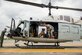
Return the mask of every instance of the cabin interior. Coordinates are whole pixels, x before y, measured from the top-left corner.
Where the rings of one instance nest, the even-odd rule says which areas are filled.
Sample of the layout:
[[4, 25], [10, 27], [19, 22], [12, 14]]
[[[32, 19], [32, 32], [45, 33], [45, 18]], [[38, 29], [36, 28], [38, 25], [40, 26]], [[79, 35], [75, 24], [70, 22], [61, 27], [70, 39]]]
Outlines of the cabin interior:
[[47, 38], [51, 38], [58, 39], [58, 23], [52, 22], [36, 22], [38, 21], [34, 22], [36, 21], [31, 21], [30, 24], [29, 35], [30, 37], [34, 37]]

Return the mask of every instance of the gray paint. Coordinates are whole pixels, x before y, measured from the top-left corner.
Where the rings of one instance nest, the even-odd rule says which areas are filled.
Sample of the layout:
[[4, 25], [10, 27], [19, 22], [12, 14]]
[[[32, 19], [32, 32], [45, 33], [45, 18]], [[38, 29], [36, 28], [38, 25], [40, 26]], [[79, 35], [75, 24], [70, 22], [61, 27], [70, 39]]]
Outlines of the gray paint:
[[58, 35], [58, 39], [73, 40], [80, 40], [80, 25], [73, 24], [69, 23], [58, 23], [58, 33], [59, 31]]

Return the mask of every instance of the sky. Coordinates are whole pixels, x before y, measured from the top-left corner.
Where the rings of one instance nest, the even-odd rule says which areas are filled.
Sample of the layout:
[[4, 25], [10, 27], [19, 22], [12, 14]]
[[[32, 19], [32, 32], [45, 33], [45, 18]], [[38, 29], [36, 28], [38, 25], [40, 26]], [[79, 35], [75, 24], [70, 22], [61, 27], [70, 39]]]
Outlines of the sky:
[[[0, 33], [6, 26], [10, 26], [11, 18], [14, 18], [16, 21], [17, 24], [19, 20], [23, 19], [27, 19], [31, 17], [39, 17], [37, 18], [48, 16], [48, 9], [46, 8], [41, 8], [33, 6], [27, 5], [16, 3], [11, 2], [3, 0], [0, 0]], [[71, 7], [74, 8], [82, 8], [82, 4], [81, 6], [82, 0], [50, 0], [52, 1], [52, 5], [55, 6]], [[65, 10], [61, 9], [55, 10], [57, 9], [52, 9], [52, 14], [53, 16], [58, 15], [66, 15], [74, 17], [81, 17], [82, 16], [82, 12], [78, 11]], [[25, 0], [23, 1], [28, 1], [38, 3], [42, 4], [40, 3], [47, 4], [48, 4], [49, 0]]]

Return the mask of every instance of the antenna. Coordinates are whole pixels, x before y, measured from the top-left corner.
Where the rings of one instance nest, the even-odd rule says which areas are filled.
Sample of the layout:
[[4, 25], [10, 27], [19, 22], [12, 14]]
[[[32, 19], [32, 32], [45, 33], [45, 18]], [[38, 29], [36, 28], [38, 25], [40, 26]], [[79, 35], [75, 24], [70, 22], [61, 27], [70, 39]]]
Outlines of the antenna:
[[49, 5], [48, 3], [49, 9], [49, 16], [51, 16], [51, 0], [49, 0]]

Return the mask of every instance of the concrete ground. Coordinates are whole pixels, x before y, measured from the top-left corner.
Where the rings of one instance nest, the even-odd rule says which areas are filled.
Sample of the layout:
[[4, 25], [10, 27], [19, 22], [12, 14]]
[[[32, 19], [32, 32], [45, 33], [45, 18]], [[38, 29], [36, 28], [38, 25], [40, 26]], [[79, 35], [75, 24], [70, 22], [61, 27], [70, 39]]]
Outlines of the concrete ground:
[[[78, 48], [78, 49], [82, 49], [82, 40], [79, 41], [67, 42], [66, 43], [60, 43], [60, 45], [61, 47], [65, 47], [65, 48]], [[4, 43], [3, 44], [4, 47], [15, 47], [15, 41], [14, 40], [4, 40]], [[43, 45], [42, 47], [44, 47], [45, 44], [48, 48], [50, 45], [54, 45], [54, 43], [33, 43], [33, 45], [37, 46], [36, 45]], [[25, 41], [20, 41], [17, 43], [16, 44], [19, 44], [20, 46], [26, 46], [24, 45]], [[31, 43], [28, 44], [31, 45]], [[54, 47], [54, 46], [51, 46], [51, 47]], [[32, 46], [31, 46], [32, 47]], [[38, 46], [37, 47], [38, 47]], [[40, 47], [40, 46], [39, 46]]]
[[[14, 40], [4, 40], [3, 48], [0, 48], [0, 55], [7, 55], [8, 54], [8, 55], [16, 55], [17, 54], [17, 55], [20, 55], [21, 54], [21, 55], [35, 55], [35, 54], [39, 54], [40, 55], [41, 54], [41, 55], [43, 54], [43, 55], [55, 55], [56, 54], [56, 55], [82, 55], [82, 40], [79, 41], [67, 42], [66, 43], [60, 43], [60, 47], [57, 47], [56, 49], [54, 45], [54, 43], [34, 43], [34, 46], [30, 46], [32, 48], [26, 47], [23, 43], [26, 41], [22, 42], [21, 40], [20, 42], [17, 43], [17, 44], [20, 44], [20, 46], [24, 46], [25, 48], [19, 48], [15, 46]], [[68, 53], [62, 53], [62, 52], [68, 52]], [[78, 52], [78, 53], [73, 53], [73, 52]], [[44, 49], [43, 47], [45, 47]], [[59, 54], [58, 52], [60, 52]], [[69, 52], [71, 52], [70, 54]], [[31, 43], [30, 44], [31, 45]], [[13, 52], [11, 53], [11, 52]], [[14, 53], [12, 54], [12, 53]], [[39, 47], [39, 48], [38, 47]], [[42, 48], [42, 49], [41, 49]], [[4, 52], [5, 52], [5, 53]], [[6, 52], [7, 52], [7, 53]], [[40, 53], [41, 52], [41, 53]], [[56, 53], [57, 52], [57, 53]]]
[[0, 55], [82, 55], [82, 53], [53, 53], [45, 52], [42, 53], [38, 52], [40, 53], [35, 52], [37, 53], [33, 53], [29, 52], [31, 53], [0, 53]]

